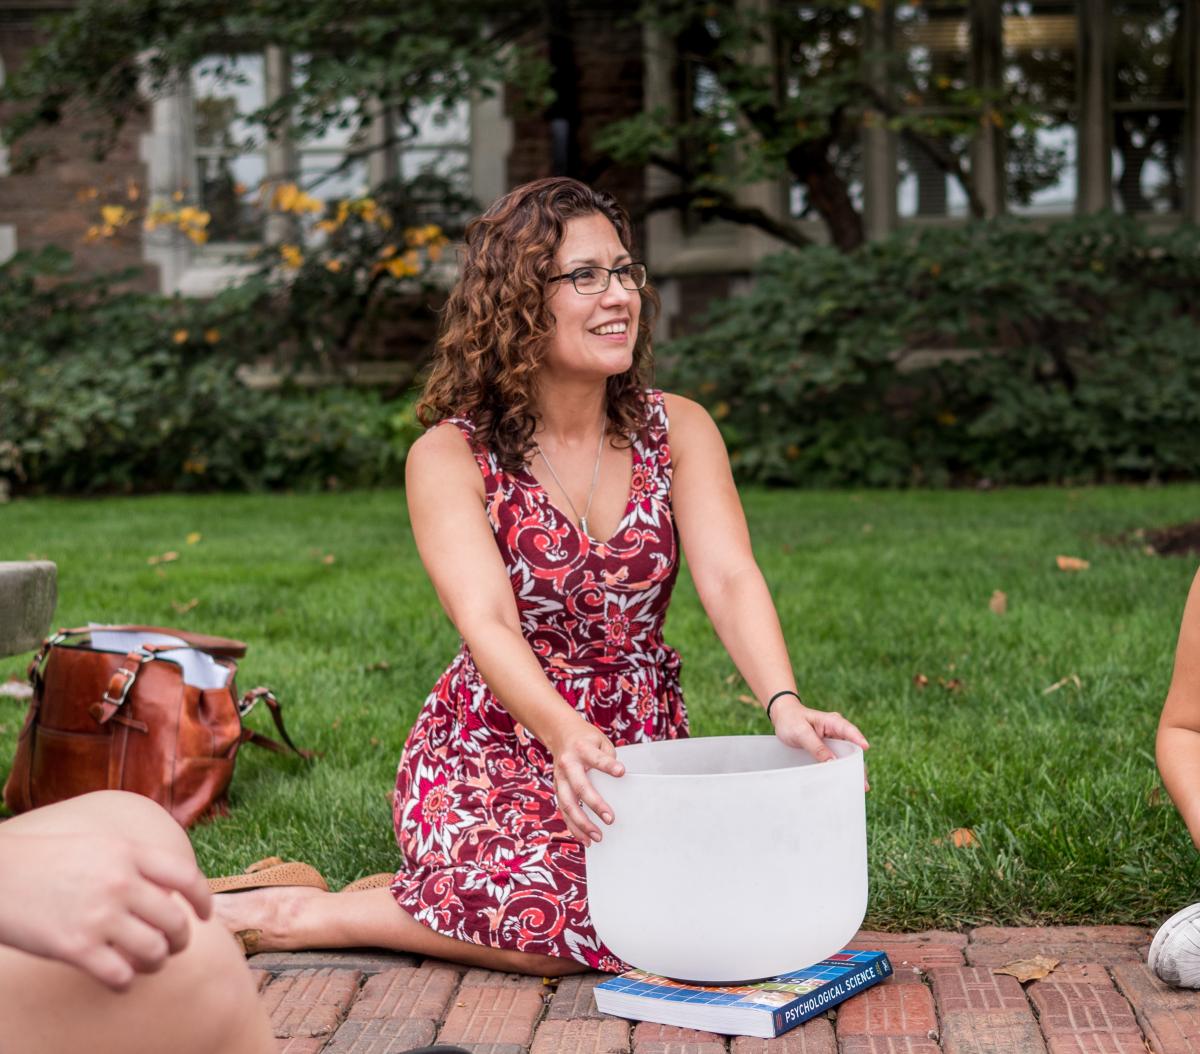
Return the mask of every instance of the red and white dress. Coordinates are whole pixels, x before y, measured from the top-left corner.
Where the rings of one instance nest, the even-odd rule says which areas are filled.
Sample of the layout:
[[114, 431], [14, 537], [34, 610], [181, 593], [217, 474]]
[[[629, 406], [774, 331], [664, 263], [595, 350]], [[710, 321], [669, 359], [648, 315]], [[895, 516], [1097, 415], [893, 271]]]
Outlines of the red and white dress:
[[[583, 845], [570, 835], [557, 809], [549, 751], [494, 698], [464, 644], [427, 698], [407, 740], [398, 772], [394, 800], [394, 826], [404, 862], [390, 888], [400, 906], [436, 932], [477, 944], [573, 959], [597, 969], [619, 972], [627, 967], [600, 942], [588, 916]], [[589, 538], [553, 503], [531, 472], [506, 472], [491, 453], [474, 442], [472, 422], [452, 418], [468, 440], [485, 481], [487, 514], [512, 585], [525, 638], [563, 698], [618, 745], [687, 736], [687, 716], [679, 684], [679, 656], [663, 642], [662, 627], [678, 568], [678, 540], [671, 509], [671, 465], [663, 393], [648, 392], [648, 421], [632, 446], [632, 479], [626, 510], [613, 536], [604, 542]]]

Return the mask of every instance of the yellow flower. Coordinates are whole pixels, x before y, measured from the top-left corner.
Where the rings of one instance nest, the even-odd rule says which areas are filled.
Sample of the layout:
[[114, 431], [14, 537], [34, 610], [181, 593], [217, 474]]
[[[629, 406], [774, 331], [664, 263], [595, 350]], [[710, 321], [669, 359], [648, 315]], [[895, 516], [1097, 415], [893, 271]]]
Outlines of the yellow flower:
[[133, 218], [133, 214], [122, 205], [106, 205], [101, 207], [101, 213], [105, 226], [116, 228], [124, 225]]
[[432, 244], [428, 246], [427, 251], [429, 258], [432, 262], [436, 262], [440, 260], [443, 250], [443, 246], [440, 244]]
[[946, 410], [942, 410], [937, 415], [936, 419], [939, 424], [947, 427], [954, 426], [958, 421], [957, 417], [952, 411]]
[[720, 420], [728, 416], [730, 412], [730, 407], [728, 403], [724, 401], [720, 401], [713, 409], [713, 416], [715, 419]]
[[206, 243], [208, 239], [208, 235], [206, 231], [194, 229], [189, 229], [184, 233], [196, 244], [202, 244]]
[[173, 334], [172, 338], [175, 344], [184, 344], [189, 338], [189, 331], [186, 329], [178, 329]]
[[419, 269], [408, 260], [407, 254], [403, 257], [393, 257], [384, 264], [384, 268], [396, 278], [410, 277], [418, 273]]
[[326, 261], [325, 266], [327, 270], [333, 273], [339, 273], [343, 268], [343, 262], [339, 259], [334, 258]]
[[204, 333], [204, 340], [210, 344], [216, 344], [220, 339], [221, 335], [219, 329], [214, 327], [207, 329]]
[[387, 259], [396, 255], [397, 251], [397, 247], [393, 244], [387, 244], [380, 251], [380, 257], [383, 259]]
[[176, 190], [171, 196], [173, 201], [178, 202], [182, 201], [184, 197], [184, 194], [182, 190]]
[[300, 247], [291, 243], [286, 243], [280, 246], [280, 255], [285, 266], [291, 269], [298, 269], [302, 266], [304, 258]]
[[141, 193], [141, 189], [138, 183], [130, 177], [127, 181], [127, 188], [126, 192], [128, 198], [131, 202], [135, 202], [140, 199]]

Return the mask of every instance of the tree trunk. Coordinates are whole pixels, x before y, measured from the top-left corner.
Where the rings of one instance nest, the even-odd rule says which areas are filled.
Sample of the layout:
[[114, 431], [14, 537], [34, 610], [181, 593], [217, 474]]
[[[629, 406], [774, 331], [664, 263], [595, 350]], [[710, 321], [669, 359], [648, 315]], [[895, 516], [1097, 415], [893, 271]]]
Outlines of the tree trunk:
[[789, 169], [807, 188], [809, 200], [824, 222], [832, 244], [845, 253], [860, 248], [865, 239], [863, 219], [851, 200], [848, 188], [828, 158], [825, 143], [817, 141], [793, 149], [788, 155]]

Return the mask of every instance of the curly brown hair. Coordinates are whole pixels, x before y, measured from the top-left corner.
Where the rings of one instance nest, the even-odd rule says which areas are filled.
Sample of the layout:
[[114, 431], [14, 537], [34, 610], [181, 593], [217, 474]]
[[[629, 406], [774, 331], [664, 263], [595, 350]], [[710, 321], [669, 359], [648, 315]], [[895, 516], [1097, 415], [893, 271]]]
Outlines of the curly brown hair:
[[[468, 225], [460, 252], [460, 276], [444, 308], [433, 364], [417, 407], [417, 417], [427, 428], [450, 416], [464, 416], [474, 423], [476, 440], [493, 452], [506, 471], [519, 471], [531, 457], [539, 418], [534, 404], [538, 370], [554, 333], [554, 319], [547, 305], [547, 282], [555, 273], [555, 257], [569, 219], [596, 213], [611, 221], [625, 250], [631, 251], [632, 231], [628, 215], [612, 196], [568, 177], [553, 177], [527, 183], [509, 192]], [[607, 380], [607, 430], [619, 442], [628, 443], [646, 421], [645, 393], [652, 371], [651, 328], [661, 302], [649, 284], [641, 290], [642, 306], [630, 369]]]

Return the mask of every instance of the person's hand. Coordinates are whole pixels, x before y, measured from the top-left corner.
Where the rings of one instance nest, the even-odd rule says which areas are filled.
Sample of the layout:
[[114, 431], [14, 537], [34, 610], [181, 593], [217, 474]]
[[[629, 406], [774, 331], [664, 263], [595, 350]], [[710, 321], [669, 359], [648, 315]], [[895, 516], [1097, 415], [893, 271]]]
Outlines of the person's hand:
[[23, 835], [14, 833], [0, 837], [0, 942], [30, 953], [74, 965], [112, 989], [120, 991], [131, 985], [135, 974], [160, 970], [169, 956], [182, 950], [190, 939], [190, 905], [201, 919], [210, 917], [212, 901], [204, 877], [193, 863], [170, 852], [120, 838], [85, 835]]
[[588, 770], [597, 769], [618, 778], [624, 773], [624, 766], [617, 760], [614, 745], [603, 732], [574, 714], [556, 736], [551, 748], [554, 762], [554, 782], [558, 805], [570, 833], [586, 846], [603, 838], [601, 832], [584, 811], [580, 803], [585, 803], [606, 825], [613, 822], [612, 810], [596, 790], [587, 775]]
[[[780, 696], [772, 707], [772, 722], [777, 737], [787, 745], [807, 750], [818, 762], [833, 760], [835, 756], [824, 740], [830, 738], [845, 740], [854, 743], [866, 752], [870, 745], [859, 729], [851, 722], [838, 713], [818, 710], [808, 707], [795, 696]], [[869, 790], [869, 782], [864, 780], [864, 789]]]

